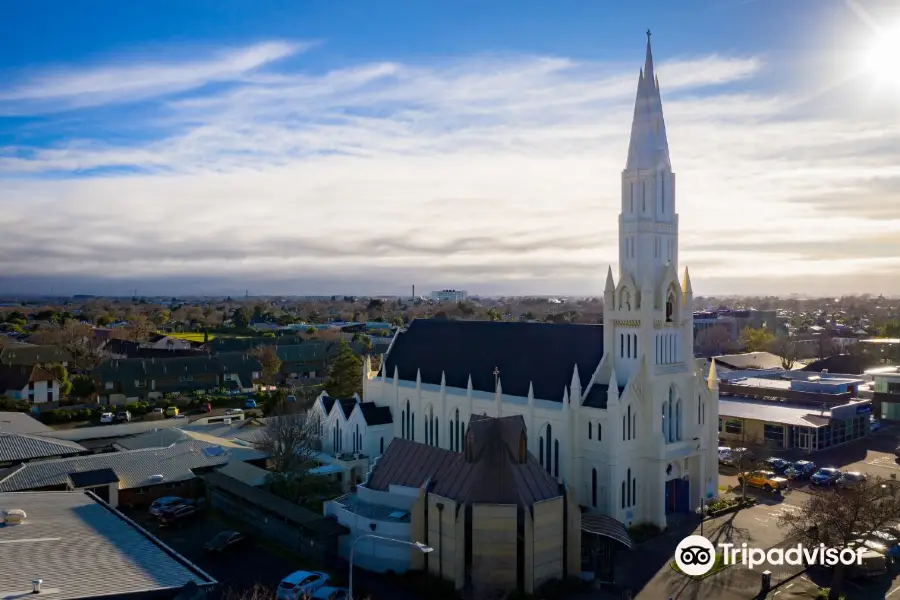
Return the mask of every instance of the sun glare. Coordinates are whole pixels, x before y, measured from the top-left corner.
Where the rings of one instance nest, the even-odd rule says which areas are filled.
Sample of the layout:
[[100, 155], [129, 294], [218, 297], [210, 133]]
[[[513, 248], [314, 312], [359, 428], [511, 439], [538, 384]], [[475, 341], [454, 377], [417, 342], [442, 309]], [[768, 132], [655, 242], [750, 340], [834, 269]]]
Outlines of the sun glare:
[[864, 68], [875, 76], [880, 83], [886, 84], [900, 82], [900, 71], [898, 67], [900, 63], [900, 23], [894, 26], [880, 31], [866, 55]]

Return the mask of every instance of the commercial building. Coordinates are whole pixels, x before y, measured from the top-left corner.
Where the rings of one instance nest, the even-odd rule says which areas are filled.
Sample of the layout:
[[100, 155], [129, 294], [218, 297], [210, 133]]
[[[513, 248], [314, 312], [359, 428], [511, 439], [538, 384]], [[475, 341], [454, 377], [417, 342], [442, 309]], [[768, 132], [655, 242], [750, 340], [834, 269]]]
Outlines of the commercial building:
[[437, 302], [461, 302], [466, 300], [468, 296], [468, 292], [464, 290], [443, 289], [445, 290], [431, 291], [431, 298]]
[[195, 586], [204, 589], [217, 583], [213, 578], [162, 543], [151, 534], [107, 504], [85, 492], [0, 492], [0, 520], [6, 520], [0, 527], [0, 597], [11, 599], [48, 595], [57, 600], [113, 598], [125, 600], [166, 600], [174, 598], [184, 586]]
[[874, 377], [873, 410], [877, 417], [889, 420], [900, 420], [900, 367], [896, 366], [874, 368], [866, 371], [866, 375]]

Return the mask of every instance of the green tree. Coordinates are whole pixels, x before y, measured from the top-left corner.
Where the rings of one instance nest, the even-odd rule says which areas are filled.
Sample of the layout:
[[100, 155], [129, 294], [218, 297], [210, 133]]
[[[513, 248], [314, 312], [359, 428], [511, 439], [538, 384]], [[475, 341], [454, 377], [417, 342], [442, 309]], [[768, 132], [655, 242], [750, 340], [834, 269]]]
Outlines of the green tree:
[[95, 390], [95, 385], [92, 379], [87, 375], [83, 375], [79, 374], [72, 377], [70, 395], [79, 398], [88, 398]]
[[755, 329], [749, 327], [742, 330], [740, 334], [740, 344], [744, 347], [745, 351], [750, 352], [768, 351], [775, 338], [771, 332], [764, 328]]
[[900, 338], [900, 319], [894, 319], [879, 327], [878, 332], [880, 337], [893, 338]]
[[69, 375], [66, 367], [61, 364], [54, 364], [49, 367], [49, 371], [52, 373], [59, 383], [60, 391], [60, 396], [68, 396], [72, 389], [73, 385], [69, 380]]
[[362, 359], [357, 356], [346, 342], [342, 340], [339, 344], [337, 354], [331, 362], [328, 376], [325, 384], [325, 388], [330, 396], [341, 398], [351, 397], [355, 393], [362, 394]]
[[248, 309], [242, 306], [234, 310], [231, 317], [232, 322], [237, 329], [246, 329], [249, 325], [252, 315]]
[[268, 345], [266, 346], [259, 346], [253, 349], [250, 354], [259, 360], [262, 366], [262, 378], [267, 383], [275, 383], [282, 366], [282, 362], [278, 355], [275, 347]]

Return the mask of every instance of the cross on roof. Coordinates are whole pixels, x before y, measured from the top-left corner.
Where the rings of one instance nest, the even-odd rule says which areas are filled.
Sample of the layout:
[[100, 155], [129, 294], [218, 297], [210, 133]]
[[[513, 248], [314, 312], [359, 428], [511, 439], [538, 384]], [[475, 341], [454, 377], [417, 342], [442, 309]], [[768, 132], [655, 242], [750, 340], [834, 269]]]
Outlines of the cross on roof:
[[650, 41], [651, 33], [651, 32], [649, 28], [646, 32], [647, 38], [648, 38], [648, 42]]

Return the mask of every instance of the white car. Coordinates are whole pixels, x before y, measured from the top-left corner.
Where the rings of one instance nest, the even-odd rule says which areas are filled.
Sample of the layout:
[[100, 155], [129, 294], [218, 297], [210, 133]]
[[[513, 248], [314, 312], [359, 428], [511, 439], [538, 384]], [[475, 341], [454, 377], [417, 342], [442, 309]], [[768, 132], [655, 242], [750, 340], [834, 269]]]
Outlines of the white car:
[[239, 408], [234, 408], [230, 409], [227, 409], [224, 414], [227, 415], [239, 414], [243, 414], [243, 409]]
[[155, 407], [157, 408], [153, 408], [152, 413], [154, 414], [163, 415], [164, 413], [164, 409], [160, 407]]
[[109, 412], [105, 412], [101, 414], [100, 422], [104, 424], [113, 423], [114, 421], [114, 417], [113, 413]]
[[724, 462], [730, 459], [732, 451], [730, 447], [720, 446], [718, 449], [718, 453], [719, 461]]
[[276, 600], [299, 600], [302, 594], [309, 594], [324, 586], [329, 581], [329, 577], [326, 573], [320, 572], [297, 571], [283, 578], [277, 589], [276, 596]]

